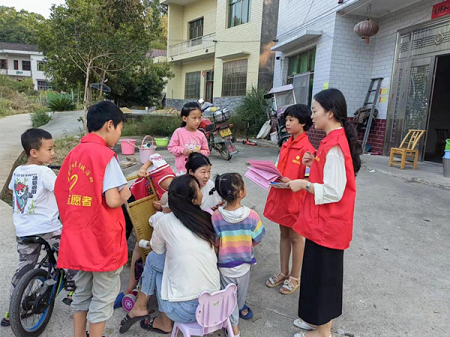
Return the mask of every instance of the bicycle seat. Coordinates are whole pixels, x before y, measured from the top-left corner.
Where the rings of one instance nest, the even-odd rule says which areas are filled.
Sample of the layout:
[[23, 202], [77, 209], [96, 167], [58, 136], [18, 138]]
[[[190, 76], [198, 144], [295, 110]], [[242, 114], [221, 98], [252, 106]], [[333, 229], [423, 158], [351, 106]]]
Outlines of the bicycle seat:
[[26, 244], [48, 244], [46, 240], [41, 237], [37, 236], [29, 236], [25, 237], [22, 237], [22, 242]]

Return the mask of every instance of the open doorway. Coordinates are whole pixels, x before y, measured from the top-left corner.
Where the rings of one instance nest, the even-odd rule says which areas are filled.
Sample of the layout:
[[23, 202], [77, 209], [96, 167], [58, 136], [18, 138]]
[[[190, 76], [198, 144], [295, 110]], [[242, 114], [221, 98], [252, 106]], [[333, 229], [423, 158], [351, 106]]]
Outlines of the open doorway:
[[431, 109], [429, 114], [426, 140], [425, 147], [425, 160], [441, 163], [444, 152], [445, 140], [450, 138], [450, 103], [450, 55], [437, 57], [437, 63], [433, 93], [431, 101]]

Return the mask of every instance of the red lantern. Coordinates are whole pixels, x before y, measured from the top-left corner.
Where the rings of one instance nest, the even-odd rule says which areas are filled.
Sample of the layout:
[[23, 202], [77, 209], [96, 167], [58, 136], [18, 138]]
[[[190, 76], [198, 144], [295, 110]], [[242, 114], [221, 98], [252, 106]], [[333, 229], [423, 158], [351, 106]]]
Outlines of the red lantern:
[[354, 28], [354, 32], [363, 39], [365, 39], [366, 43], [369, 43], [369, 38], [377, 34], [379, 30], [379, 25], [375, 22], [370, 19], [366, 19], [366, 20], [359, 22]]

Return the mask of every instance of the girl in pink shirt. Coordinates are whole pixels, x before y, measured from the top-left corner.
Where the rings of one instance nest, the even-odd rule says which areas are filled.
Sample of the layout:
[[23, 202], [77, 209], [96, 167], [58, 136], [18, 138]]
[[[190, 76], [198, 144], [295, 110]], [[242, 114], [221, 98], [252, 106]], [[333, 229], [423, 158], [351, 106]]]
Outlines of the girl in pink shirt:
[[186, 171], [185, 164], [186, 166], [186, 161], [189, 155], [194, 152], [199, 152], [208, 157], [210, 153], [205, 135], [200, 131], [198, 129], [202, 117], [201, 106], [196, 102], [189, 102], [184, 105], [181, 112], [181, 116], [183, 121], [180, 128], [176, 129], [171, 138], [168, 148], [169, 152], [175, 156], [176, 161], [175, 162], [177, 173], [185, 173]]

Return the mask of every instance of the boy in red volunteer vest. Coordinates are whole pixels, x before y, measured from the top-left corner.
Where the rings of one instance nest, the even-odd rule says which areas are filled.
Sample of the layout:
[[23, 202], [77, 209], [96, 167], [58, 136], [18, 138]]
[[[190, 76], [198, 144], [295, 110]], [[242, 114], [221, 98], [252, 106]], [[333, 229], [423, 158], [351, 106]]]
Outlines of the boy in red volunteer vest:
[[344, 95], [337, 89], [327, 89], [315, 95], [312, 105], [312, 118], [316, 129], [325, 131], [326, 136], [321, 142], [316, 155], [306, 153], [302, 162], [311, 168], [309, 180], [294, 180], [287, 183], [294, 192], [304, 190], [308, 192], [296, 223], [293, 229], [306, 238], [302, 270], [298, 316], [301, 318], [294, 321], [294, 325], [309, 332], [296, 333], [293, 337], [331, 337], [332, 320], [342, 315], [343, 265], [344, 250], [349, 247], [352, 235], [356, 187], [355, 176], [361, 166], [360, 156], [361, 146], [357, 139], [356, 131], [347, 118], [347, 105]]
[[116, 155], [111, 149], [120, 138], [123, 126], [123, 112], [111, 102], [104, 101], [91, 106], [87, 114], [87, 126], [90, 133], [81, 139], [81, 143], [70, 152], [64, 161], [56, 181], [55, 194], [63, 226], [57, 268], [68, 268], [80, 271], [75, 278], [76, 288], [71, 306], [74, 311], [74, 329], [75, 337], [86, 337], [86, 323], [89, 321], [89, 336], [94, 337], [101, 337], [106, 321], [112, 316], [114, 300], [120, 289], [120, 273], [128, 257], [124, 216], [121, 207], [131, 195]]
[[[271, 188], [266, 203], [264, 212], [264, 216], [275, 223], [279, 224], [280, 232], [280, 271], [266, 281], [267, 287], [274, 288], [282, 284], [280, 291], [281, 294], [288, 295], [293, 293], [299, 288], [300, 284], [299, 276], [303, 257], [304, 245], [303, 237], [294, 231], [292, 228], [298, 218], [299, 208], [303, 206], [303, 202], [306, 195], [306, 191], [301, 191], [297, 193], [293, 193], [290, 189]], [[280, 151], [277, 167], [280, 172], [283, 176], [280, 180], [285, 183], [291, 180], [299, 179], [303, 179], [309, 175], [306, 170], [306, 166], [302, 164], [303, 155], [307, 152], [315, 152], [314, 148], [309, 141], [306, 131], [312, 126], [311, 111], [308, 106], [301, 104], [296, 104], [287, 108], [284, 114], [286, 121], [286, 130], [291, 136], [288, 141], [284, 143]], [[292, 252], [292, 267], [290, 272], [289, 268], [289, 261]]]

